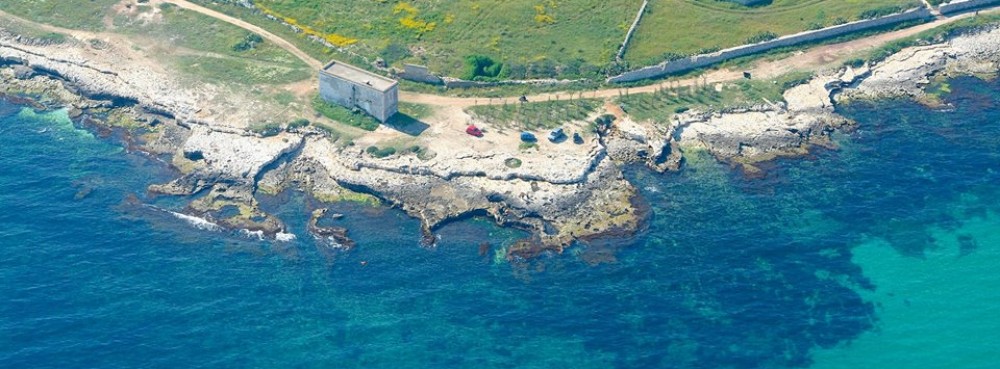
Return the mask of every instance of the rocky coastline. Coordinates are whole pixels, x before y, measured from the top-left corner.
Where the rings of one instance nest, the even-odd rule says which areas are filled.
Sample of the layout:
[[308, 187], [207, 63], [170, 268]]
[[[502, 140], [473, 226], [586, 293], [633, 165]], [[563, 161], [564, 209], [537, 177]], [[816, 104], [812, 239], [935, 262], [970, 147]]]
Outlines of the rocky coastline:
[[[193, 200], [184, 213], [212, 218], [222, 226], [259, 231], [271, 238], [287, 230], [281, 220], [261, 210], [256, 196], [259, 191], [276, 192], [297, 187], [319, 199], [338, 199], [346, 194], [364, 193], [420, 219], [428, 245], [434, 242], [433, 232], [448, 222], [481, 215], [501, 225], [526, 229], [533, 236], [506, 249], [508, 259], [525, 259], [603, 237], [622, 237], [642, 230], [649, 213], [636, 188], [624, 178], [622, 166], [638, 162], [658, 171], [681, 170], [685, 151], [704, 150], [752, 175], [758, 170], [753, 164], [778, 157], [802, 155], [814, 147], [832, 147], [831, 133], [852, 128], [852, 122], [834, 113], [835, 104], [860, 99], [924, 96], [923, 88], [936, 76], [974, 75], [995, 77], [1000, 67], [1000, 29], [989, 27], [931, 45], [908, 48], [875, 65], [850, 68], [822, 74], [785, 92], [783, 103], [762, 102], [754, 107], [712, 112], [691, 111], [676, 115], [669, 125], [633, 121], [625, 115], [587, 141], [582, 152], [540, 153], [524, 157], [524, 164], [514, 169], [505, 162], [516, 154], [507, 149], [463, 150], [426, 159], [407, 154], [381, 159], [365, 154], [362, 148], [335, 144], [320, 129], [291, 129], [267, 138], [249, 128], [259, 115], [280, 113], [252, 105], [253, 96], [210, 84], [190, 85], [172, 75], [170, 70], [136, 62], [145, 56], [106, 40], [77, 38], [55, 46], [0, 31], [0, 95], [28, 97], [36, 108], [68, 108], [75, 120], [103, 118], [104, 124], [136, 132], [129, 145], [163, 159], [179, 170], [178, 179], [149, 187], [152, 194], [189, 197]], [[335, 237], [340, 244], [353, 245], [344, 229], [318, 226], [314, 216], [310, 230], [322, 236]], [[236, 215], [222, 216], [223, 209], [236, 209]]]

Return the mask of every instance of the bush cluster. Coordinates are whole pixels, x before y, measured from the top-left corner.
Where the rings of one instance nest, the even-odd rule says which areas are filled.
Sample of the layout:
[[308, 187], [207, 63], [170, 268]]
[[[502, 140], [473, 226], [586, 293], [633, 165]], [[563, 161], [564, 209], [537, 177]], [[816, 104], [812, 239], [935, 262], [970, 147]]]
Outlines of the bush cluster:
[[777, 38], [779, 36], [775, 33], [770, 31], [763, 31], [748, 38], [746, 41], [747, 44], [754, 44], [772, 40]]
[[233, 51], [239, 52], [243, 52], [255, 49], [257, 45], [261, 44], [264, 40], [261, 36], [254, 33], [248, 33], [243, 40], [232, 46]]
[[376, 146], [369, 146], [365, 151], [370, 155], [377, 158], [385, 158], [396, 154], [396, 149], [392, 147], [380, 148]]
[[491, 57], [475, 54], [466, 57], [465, 62], [465, 68], [462, 75], [462, 78], [468, 80], [493, 80], [502, 77], [503, 69], [503, 64], [495, 61]]

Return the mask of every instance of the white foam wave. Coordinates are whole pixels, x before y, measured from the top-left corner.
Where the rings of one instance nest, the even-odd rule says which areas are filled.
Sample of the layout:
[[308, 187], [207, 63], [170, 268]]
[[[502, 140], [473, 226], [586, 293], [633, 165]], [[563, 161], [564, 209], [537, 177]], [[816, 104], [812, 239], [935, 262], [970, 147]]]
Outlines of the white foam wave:
[[176, 212], [169, 211], [167, 212], [177, 218], [183, 220], [191, 225], [196, 228], [204, 230], [213, 231], [221, 231], [222, 227], [217, 224], [210, 221], [206, 219]]
[[259, 240], [261, 241], [265, 240], [264, 234], [263, 230], [251, 231], [247, 229], [241, 229], [240, 231], [245, 237], [250, 238], [255, 237]]
[[326, 236], [326, 237], [314, 234], [313, 235], [314, 239], [321, 244], [332, 250], [347, 250], [348, 248], [342, 244], [337, 241], [334, 237], [330, 236]]
[[295, 234], [289, 233], [279, 232], [275, 234], [275, 238], [277, 241], [284, 242], [289, 242], [293, 241], [297, 238]]

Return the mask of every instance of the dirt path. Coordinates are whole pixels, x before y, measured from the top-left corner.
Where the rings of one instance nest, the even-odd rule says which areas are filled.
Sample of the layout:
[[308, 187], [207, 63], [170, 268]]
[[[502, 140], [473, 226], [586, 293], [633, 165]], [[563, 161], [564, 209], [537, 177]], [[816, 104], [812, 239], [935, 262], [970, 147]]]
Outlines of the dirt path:
[[231, 24], [255, 33], [272, 42], [299, 58], [311, 67], [315, 69], [319, 69], [323, 67], [324, 63], [312, 57], [284, 39], [259, 27], [252, 24], [211, 9], [183, 0], [159, 0], [152, 3], [160, 2], [173, 4], [181, 8], [197, 12], [202, 14]]

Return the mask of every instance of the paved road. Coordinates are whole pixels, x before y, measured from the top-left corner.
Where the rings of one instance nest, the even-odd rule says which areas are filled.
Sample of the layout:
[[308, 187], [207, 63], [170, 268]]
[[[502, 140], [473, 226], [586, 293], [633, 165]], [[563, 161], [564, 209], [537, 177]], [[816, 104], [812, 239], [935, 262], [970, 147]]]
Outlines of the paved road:
[[[892, 41], [908, 37], [918, 33], [973, 16], [976, 13], [967, 13], [947, 18], [939, 18], [934, 21], [895, 31], [835, 44], [817, 46], [780, 60], [758, 62], [748, 70], [758, 78], [767, 78], [776, 77], [793, 70], [814, 69], [836, 66], [842, 58], [862, 50], [879, 47]], [[732, 81], [743, 78], [742, 71], [716, 70], [697, 77], [678, 80], [668, 80], [656, 84], [626, 89], [622, 88], [611, 88], [582, 92], [584, 98], [612, 98], [622, 94], [651, 93], [663, 88]], [[184, 0], [159, 0], [227, 22], [258, 34], [297, 56], [313, 68], [320, 69], [324, 63], [311, 57], [286, 40], [259, 27], [244, 21]], [[518, 97], [496, 98], [465, 98], [401, 91], [399, 101], [441, 106], [462, 107], [478, 105], [510, 103], [516, 101]], [[566, 100], [581, 97], [581, 92], [557, 92], [526, 96], [529, 101]], [[979, 11], [983, 14], [1000, 12], [1000, 7], [994, 7]]]

